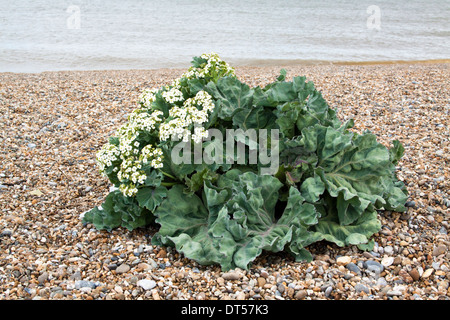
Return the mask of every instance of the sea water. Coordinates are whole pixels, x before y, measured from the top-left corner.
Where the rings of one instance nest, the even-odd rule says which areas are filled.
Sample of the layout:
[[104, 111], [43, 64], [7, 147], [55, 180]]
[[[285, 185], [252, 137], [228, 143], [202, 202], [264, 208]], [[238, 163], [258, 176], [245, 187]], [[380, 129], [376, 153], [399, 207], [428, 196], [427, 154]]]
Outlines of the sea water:
[[69, 0], [0, 0], [0, 72], [34, 72], [60, 70], [127, 69], [182, 68], [189, 66], [192, 57], [208, 52], [217, 52], [224, 59], [234, 65], [257, 65], [289, 63], [316, 63], [445, 59], [450, 58], [450, 0], [413, 0], [407, 1], [379, 0], [375, 1], [341, 0], [308, 1], [296, 0], [171, 0], [167, 1], [145, 0]]

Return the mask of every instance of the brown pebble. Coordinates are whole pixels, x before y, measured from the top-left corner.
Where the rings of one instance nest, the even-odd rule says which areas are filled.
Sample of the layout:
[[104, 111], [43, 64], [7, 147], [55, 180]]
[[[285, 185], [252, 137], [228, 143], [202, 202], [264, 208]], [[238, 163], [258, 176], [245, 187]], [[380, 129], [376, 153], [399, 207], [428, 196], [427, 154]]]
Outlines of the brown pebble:
[[414, 281], [412, 277], [406, 270], [402, 269], [399, 272], [399, 276], [401, 276], [403, 280], [407, 283], [412, 283]]
[[295, 290], [293, 288], [289, 287], [288, 286], [287, 293], [288, 297], [292, 298], [294, 296]]
[[115, 299], [118, 300], [125, 300], [125, 295], [123, 293], [119, 293], [115, 295]]
[[438, 246], [433, 249], [433, 251], [432, 255], [434, 256], [438, 256], [445, 253], [447, 251], [447, 247], [444, 245], [442, 244]]
[[307, 294], [306, 290], [299, 290], [295, 295], [295, 299], [299, 300], [303, 300], [307, 295]]
[[167, 257], [167, 252], [163, 249], [161, 249], [156, 256], [158, 258], [163, 258]]
[[257, 280], [258, 284], [259, 287], [263, 287], [266, 283], [266, 282], [265, 278], [261, 277], [260, 276]]
[[225, 280], [238, 280], [240, 279], [242, 275], [240, 273], [236, 272], [227, 272], [222, 275], [222, 278]]
[[393, 265], [398, 265], [402, 263], [402, 258], [399, 256], [397, 256], [394, 258]]
[[420, 279], [420, 275], [417, 269], [415, 268], [413, 268], [410, 272], [409, 270], [409, 275], [411, 276], [414, 281], [418, 281]]
[[270, 277], [269, 276], [269, 273], [267, 271], [263, 270], [260, 272], [261, 277], [266, 278]]

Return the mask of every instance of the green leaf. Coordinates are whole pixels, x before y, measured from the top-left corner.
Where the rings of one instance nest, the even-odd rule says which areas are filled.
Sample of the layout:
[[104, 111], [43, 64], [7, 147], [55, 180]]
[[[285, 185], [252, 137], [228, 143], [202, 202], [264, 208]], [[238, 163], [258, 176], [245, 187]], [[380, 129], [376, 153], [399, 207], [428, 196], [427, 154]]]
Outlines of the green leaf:
[[204, 89], [205, 85], [205, 81], [200, 79], [194, 78], [195, 79], [191, 79], [187, 80], [187, 84], [191, 95], [195, 95], [200, 91]]
[[390, 174], [389, 166], [390, 162], [388, 150], [382, 145], [376, 142], [375, 136], [369, 133], [357, 136], [352, 139], [352, 135], [332, 128], [317, 125], [304, 130], [304, 144], [311, 150], [315, 149], [319, 157], [318, 166], [315, 170], [315, 174], [321, 178], [329, 194], [337, 199], [337, 209], [341, 225], [349, 225], [360, 217], [370, 204], [379, 207], [386, 203], [382, 196], [384, 192], [380, 177]]
[[301, 185], [300, 188], [300, 192], [307, 202], [314, 203], [319, 201], [320, 197], [324, 192], [325, 190], [325, 186], [319, 176], [313, 176], [315, 177], [310, 177], [306, 179], [305, 180]]
[[389, 150], [391, 160], [394, 165], [396, 165], [401, 158], [403, 157], [404, 153], [404, 148], [402, 144], [397, 140], [394, 140], [393, 143], [393, 147], [390, 149]]
[[275, 118], [272, 112], [262, 107], [250, 107], [248, 108], [242, 108], [236, 111], [235, 115], [233, 117], [233, 124], [236, 128], [240, 128], [244, 130], [253, 129], [270, 129], [275, 127]]
[[136, 198], [139, 204], [139, 206], [144, 207], [153, 212], [162, 202], [167, 195], [167, 189], [163, 186], [159, 186], [155, 188], [149, 187], [139, 189], [136, 195]]
[[280, 75], [277, 79], [277, 81], [281, 82], [284, 81], [285, 81], [286, 77], [286, 71], [285, 69], [281, 69], [280, 71]]
[[144, 170], [147, 176], [146, 181], [145, 179], [144, 184], [145, 186], [154, 187], [158, 187], [161, 183], [163, 178], [163, 174], [161, 172], [149, 167], [148, 170]]
[[207, 63], [207, 60], [198, 56], [194, 56], [191, 62], [192, 66], [196, 68], [200, 68], [204, 66], [203, 65]]
[[314, 91], [308, 94], [308, 99], [304, 108], [300, 114], [297, 120], [296, 127], [301, 131], [306, 128], [319, 124], [328, 127], [338, 128], [342, 125], [339, 119], [338, 119], [334, 110], [329, 108], [329, 107], [322, 95], [319, 91]]
[[298, 97], [298, 95], [295, 91], [293, 87], [293, 82], [276, 82], [266, 91], [268, 101], [273, 105], [276, 105], [282, 103], [295, 101]]
[[[163, 167], [161, 170], [168, 174], [175, 177], [180, 181], [183, 181], [186, 176], [194, 172], [196, 165], [194, 164], [193, 153], [193, 147], [191, 146], [189, 150], [182, 149], [183, 154], [178, 161], [174, 161], [172, 158], [172, 153], [174, 149], [171, 147], [171, 143], [166, 145], [162, 146], [163, 158]], [[186, 151], [188, 156], [188, 160], [183, 162], [182, 156], [184, 156], [184, 151]], [[183, 146], [183, 142], [174, 142], [173, 145]], [[182, 163], [176, 163], [180, 161]]]
[[186, 182], [185, 183], [187, 187], [187, 192], [190, 193], [194, 193], [201, 189], [206, 181], [213, 181], [217, 180], [218, 176], [218, 174], [212, 171], [207, 167], [205, 167], [200, 171], [198, 171], [191, 176], [190, 178], [186, 178]]
[[300, 102], [296, 101], [294, 102], [288, 102], [277, 106], [277, 110], [274, 112], [277, 117], [276, 122], [280, 129], [280, 132], [287, 138], [291, 139], [297, 134], [297, 130], [295, 125], [299, 116], [301, 111], [302, 111], [303, 107]]
[[175, 237], [183, 233], [191, 236], [203, 231], [207, 223], [208, 213], [200, 198], [194, 194], [188, 195], [183, 192], [183, 185], [174, 185], [167, 193], [167, 197], [156, 210], [154, 214], [156, 218], [155, 222], [160, 224], [161, 226], [158, 232], [155, 236], [155, 241], [158, 241], [163, 244], [170, 244], [170, 237]]
[[377, 217], [377, 213], [374, 209], [369, 209], [350, 225], [343, 225], [339, 223], [339, 218], [337, 218], [337, 212], [330, 209], [330, 213], [326, 217], [321, 219], [318, 224], [313, 229], [326, 240], [334, 243], [341, 247], [344, 247], [350, 245], [357, 245], [368, 244], [370, 237], [381, 229], [381, 224]]
[[298, 76], [293, 78], [293, 87], [294, 91], [298, 94], [298, 98], [300, 102], [306, 101], [307, 97], [315, 91], [316, 91], [313, 82], [307, 82], [305, 76]]
[[106, 230], [110, 231], [115, 228], [121, 226], [131, 230], [150, 224], [154, 218], [150, 211], [139, 206], [135, 198], [129, 198], [124, 196], [118, 189], [109, 193], [104, 202], [101, 206], [93, 208], [93, 209], [84, 215], [83, 222], [93, 223], [96, 228], [100, 230]]
[[247, 85], [241, 82], [236, 77], [223, 77], [218, 80], [217, 83], [209, 82], [204, 90], [208, 91], [220, 104], [220, 109], [218, 115], [219, 118], [225, 120], [231, 120], [236, 112], [241, 109], [251, 107], [253, 96], [253, 90]]

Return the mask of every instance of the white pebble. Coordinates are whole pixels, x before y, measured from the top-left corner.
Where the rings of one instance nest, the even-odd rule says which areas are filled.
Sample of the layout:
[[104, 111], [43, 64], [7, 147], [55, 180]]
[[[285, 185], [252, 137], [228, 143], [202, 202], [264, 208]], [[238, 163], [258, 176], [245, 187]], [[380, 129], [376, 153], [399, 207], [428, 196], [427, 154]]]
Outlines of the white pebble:
[[154, 288], [155, 286], [156, 288], [156, 282], [152, 280], [146, 279], [142, 279], [137, 282], [137, 285], [141, 287], [145, 290], [149, 290]]

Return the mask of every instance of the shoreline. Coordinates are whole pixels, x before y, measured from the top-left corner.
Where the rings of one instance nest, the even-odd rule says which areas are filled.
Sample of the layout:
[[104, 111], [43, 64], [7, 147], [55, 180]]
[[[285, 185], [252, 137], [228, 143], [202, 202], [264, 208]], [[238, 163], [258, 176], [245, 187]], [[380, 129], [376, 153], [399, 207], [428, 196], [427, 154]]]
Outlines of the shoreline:
[[[280, 67], [325, 66], [366, 66], [389, 65], [418, 65], [441, 64], [450, 64], [450, 59], [437, 59], [415, 60], [386, 60], [352, 61], [320, 60], [305, 60], [295, 59], [291, 60], [287, 59], [251, 59], [233, 60], [231, 59], [230, 65], [236, 68], [253, 68], [276, 67]], [[183, 70], [187, 69], [188, 65], [185, 67], [169, 67], [147, 68], [124, 68], [116, 69], [112, 68], [106, 69], [72, 69], [50, 70], [33, 72], [9, 71], [0, 71], [0, 74], [38, 74], [47, 73], [70, 72], [83, 72], [122, 71], [147, 71], [170, 70], [170, 71]]]

